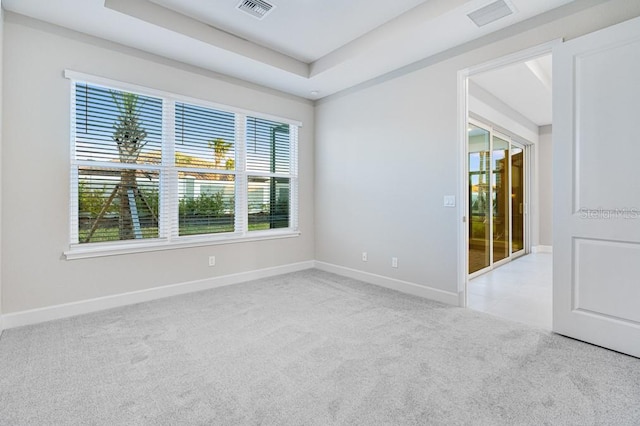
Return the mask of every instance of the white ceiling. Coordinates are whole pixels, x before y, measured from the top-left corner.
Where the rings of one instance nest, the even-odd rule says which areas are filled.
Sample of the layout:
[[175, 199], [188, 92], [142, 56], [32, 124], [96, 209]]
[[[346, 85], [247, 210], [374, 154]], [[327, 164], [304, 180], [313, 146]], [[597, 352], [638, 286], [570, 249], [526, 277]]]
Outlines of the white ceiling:
[[552, 86], [551, 82], [552, 68], [552, 61], [551, 54], [531, 61], [519, 63], [472, 76], [470, 80], [531, 121], [538, 126], [552, 124]]
[[240, 0], [149, 0], [158, 4], [258, 44], [288, 55], [306, 63], [313, 62], [418, 5], [426, 0], [348, 0], [266, 0], [276, 7], [265, 19], [261, 20], [239, 12], [236, 7]]
[[2, 0], [2, 6], [7, 10], [216, 72], [310, 99], [318, 99], [361, 83], [422, 59], [568, 3], [575, 0], [505, 0], [517, 10], [514, 14], [478, 29], [466, 15], [495, 0], [270, 0], [276, 7], [261, 21], [235, 9], [239, 0]]

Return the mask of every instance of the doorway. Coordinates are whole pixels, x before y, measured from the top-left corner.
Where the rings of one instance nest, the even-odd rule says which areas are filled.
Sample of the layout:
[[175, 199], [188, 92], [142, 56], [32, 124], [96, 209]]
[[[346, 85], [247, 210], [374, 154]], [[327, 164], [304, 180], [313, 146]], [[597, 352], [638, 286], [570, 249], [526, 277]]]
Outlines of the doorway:
[[526, 245], [525, 240], [526, 202], [525, 162], [526, 145], [516, 142], [511, 136], [498, 132], [491, 126], [470, 118], [468, 128], [468, 230], [468, 273], [471, 278], [491, 270], [495, 267], [506, 263], [524, 254]]
[[[541, 219], [540, 172], [545, 174], [545, 195], [547, 183], [551, 184], [547, 166], [551, 160], [547, 155], [551, 140], [551, 80], [550, 55], [553, 46], [562, 42], [558, 40], [467, 69], [459, 71], [459, 147], [460, 193], [459, 274], [459, 304], [509, 319], [549, 328], [551, 319], [551, 245], [541, 238]], [[523, 104], [534, 106], [528, 97], [549, 90], [548, 117], [532, 116], [510, 104], [517, 92], [531, 80], [538, 84], [538, 90], [527, 90]], [[484, 85], [487, 74], [500, 84], [511, 83], [512, 92], [502, 87], [502, 93], [490, 91], [490, 85]], [[551, 205], [547, 205], [543, 212], [550, 211]], [[515, 70], [515, 77], [506, 74]], [[487, 95], [486, 99], [475, 95]], [[512, 108], [499, 108], [506, 105]]]

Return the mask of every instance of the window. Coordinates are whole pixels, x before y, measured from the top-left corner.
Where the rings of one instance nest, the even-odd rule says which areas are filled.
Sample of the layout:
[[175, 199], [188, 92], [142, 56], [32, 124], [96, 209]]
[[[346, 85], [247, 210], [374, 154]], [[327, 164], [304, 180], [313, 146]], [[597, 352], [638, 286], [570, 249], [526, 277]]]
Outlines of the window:
[[247, 120], [247, 148], [246, 164], [248, 183], [248, 205], [249, 229], [261, 229], [284, 228], [289, 227], [289, 195], [291, 191], [290, 174], [291, 161], [290, 156], [290, 143], [289, 126], [281, 123], [250, 117]]
[[235, 120], [235, 114], [183, 103], [175, 103], [175, 164], [178, 177], [178, 236], [234, 232], [235, 202]]
[[88, 253], [118, 252], [230, 241], [297, 235], [297, 141], [298, 123], [148, 90], [140, 90], [111, 82], [86, 82], [90, 79], [67, 71], [67, 76], [72, 79], [71, 238], [68, 258], [83, 257]]

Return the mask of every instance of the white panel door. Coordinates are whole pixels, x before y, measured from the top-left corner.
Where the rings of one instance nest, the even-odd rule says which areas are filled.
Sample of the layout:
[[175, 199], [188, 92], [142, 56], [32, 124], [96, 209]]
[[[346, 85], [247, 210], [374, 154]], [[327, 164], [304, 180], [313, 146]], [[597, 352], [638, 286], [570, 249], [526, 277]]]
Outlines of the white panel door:
[[561, 334], [635, 356], [640, 358], [640, 17], [556, 46], [553, 52], [554, 225], [553, 308], [553, 330]]

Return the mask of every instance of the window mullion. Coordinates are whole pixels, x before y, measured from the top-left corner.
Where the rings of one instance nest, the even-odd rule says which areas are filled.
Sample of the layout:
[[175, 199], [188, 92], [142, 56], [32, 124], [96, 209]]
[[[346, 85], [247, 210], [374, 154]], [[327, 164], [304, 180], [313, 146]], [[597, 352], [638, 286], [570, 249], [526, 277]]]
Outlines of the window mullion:
[[298, 229], [298, 152], [298, 127], [294, 125], [289, 125], [290, 145], [290, 172], [291, 176], [290, 181], [290, 195], [289, 199], [290, 217], [290, 222], [289, 224], [291, 229], [297, 231]]
[[162, 164], [161, 209], [160, 237], [171, 239], [178, 236], [178, 174], [175, 164], [175, 101], [165, 98], [163, 101], [163, 131]]
[[190, 167], [176, 166], [176, 170], [180, 172], [206, 173], [218, 174], [227, 175], [234, 175], [237, 173], [233, 170], [219, 169], [211, 169], [194, 167]]
[[78, 188], [79, 184], [78, 171], [78, 165], [76, 159], [76, 124], [77, 120], [76, 115], [76, 87], [77, 83], [74, 81], [71, 85], [71, 93], [70, 97], [71, 101], [71, 108], [70, 115], [72, 124], [70, 133], [71, 143], [70, 149], [71, 157], [70, 194], [69, 198], [70, 202], [69, 209], [70, 207], [70, 244], [77, 244], [79, 241], [79, 192]]
[[293, 174], [289, 173], [274, 173], [255, 171], [256, 172], [253, 171], [249, 172], [248, 170], [247, 175], [254, 177], [264, 177], [268, 178], [272, 177], [277, 178], [291, 178]]
[[153, 171], [162, 171], [162, 166], [156, 163], [152, 164], [131, 163], [111, 162], [94, 161], [86, 160], [76, 160], [72, 163], [77, 166], [84, 166], [94, 168], [116, 169], [123, 170]]
[[236, 142], [235, 161], [236, 171], [235, 194], [235, 233], [247, 234], [248, 229], [247, 214], [247, 188], [246, 155], [246, 118], [245, 114], [235, 113], [235, 138]]

